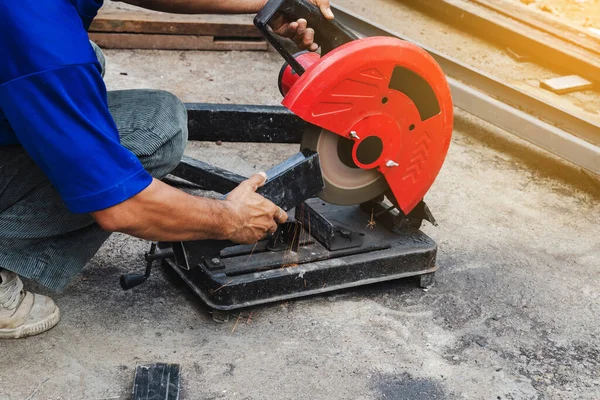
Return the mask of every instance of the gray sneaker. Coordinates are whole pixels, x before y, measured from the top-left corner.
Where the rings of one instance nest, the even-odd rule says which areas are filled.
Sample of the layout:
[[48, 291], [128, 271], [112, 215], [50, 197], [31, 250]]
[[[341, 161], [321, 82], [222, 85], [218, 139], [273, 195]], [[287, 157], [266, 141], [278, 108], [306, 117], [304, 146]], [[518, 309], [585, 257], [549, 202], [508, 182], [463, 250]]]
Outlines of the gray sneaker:
[[40, 334], [54, 327], [60, 321], [60, 312], [53, 300], [46, 296], [23, 291], [23, 285], [19, 276], [12, 272], [0, 268], [0, 339], [15, 339]]

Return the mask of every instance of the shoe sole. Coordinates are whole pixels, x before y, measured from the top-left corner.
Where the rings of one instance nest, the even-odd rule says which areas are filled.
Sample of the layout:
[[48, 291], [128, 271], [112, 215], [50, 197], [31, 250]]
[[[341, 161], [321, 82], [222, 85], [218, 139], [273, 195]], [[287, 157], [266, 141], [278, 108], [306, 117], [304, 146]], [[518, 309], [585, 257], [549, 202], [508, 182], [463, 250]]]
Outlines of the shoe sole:
[[16, 339], [23, 338], [40, 334], [49, 330], [56, 326], [60, 320], [60, 311], [58, 307], [56, 307], [53, 313], [43, 320], [30, 325], [23, 325], [17, 328], [9, 329], [0, 329], [0, 339]]

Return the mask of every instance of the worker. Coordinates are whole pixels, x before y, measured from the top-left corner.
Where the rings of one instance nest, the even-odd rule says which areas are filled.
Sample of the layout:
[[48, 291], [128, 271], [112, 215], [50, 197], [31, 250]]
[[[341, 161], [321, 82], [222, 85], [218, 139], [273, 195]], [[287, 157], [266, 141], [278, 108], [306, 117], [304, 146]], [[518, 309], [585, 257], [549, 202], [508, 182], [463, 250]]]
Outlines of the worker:
[[[267, 180], [264, 173], [254, 175], [221, 200], [191, 196], [160, 181], [179, 164], [187, 141], [187, 116], [185, 106], [171, 93], [154, 90], [125, 90], [108, 92], [103, 81], [104, 59], [100, 50], [88, 40], [87, 31], [103, 0], [0, 0], [0, 209], [0, 339], [26, 337], [47, 331], [58, 323], [61, 311], [49, 297], [24, 291], [21, 275], [56, 291], [62, 291], [95, 254], [113, 231], [152, 241], [177, 241], [224, 239], [244, 244], [257, 242], [288, 218], [284, 211], [255, 192]], [[258, 13], [267, 0], [125, 0], [130, 4], [158, 11], [191, 14], [220, 13]], [[276, 34], [293, 39], [301, 49], [317, 50], [313, 31], [304, 20], [277, 14], [270, 24]], [[328, 0], [312, 0], [329, 20], [333, 18]]]

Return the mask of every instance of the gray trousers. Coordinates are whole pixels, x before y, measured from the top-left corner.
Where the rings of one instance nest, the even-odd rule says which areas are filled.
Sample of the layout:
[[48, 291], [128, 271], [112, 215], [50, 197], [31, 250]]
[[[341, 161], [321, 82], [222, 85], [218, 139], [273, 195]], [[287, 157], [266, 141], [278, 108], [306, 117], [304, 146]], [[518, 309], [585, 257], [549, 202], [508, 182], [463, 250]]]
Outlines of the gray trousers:
[[[77, 275], [111, 234], [102, 230], [89, 215], [70, 213], [56, 191], [41, 170], [20, 146], [0, 146], [0, 267], [36, 281], [51, 289], [60, 291]], [[122, 145], [132, 151], [140, 160], [145, 169], [156, 178], [163, 178], [178, 165], [187, 142], [187, 113], [184, 105], [173, 95], [167, 92], [151, 90], [126, 90], [108, 92], [109, 108], [119, 130]]]

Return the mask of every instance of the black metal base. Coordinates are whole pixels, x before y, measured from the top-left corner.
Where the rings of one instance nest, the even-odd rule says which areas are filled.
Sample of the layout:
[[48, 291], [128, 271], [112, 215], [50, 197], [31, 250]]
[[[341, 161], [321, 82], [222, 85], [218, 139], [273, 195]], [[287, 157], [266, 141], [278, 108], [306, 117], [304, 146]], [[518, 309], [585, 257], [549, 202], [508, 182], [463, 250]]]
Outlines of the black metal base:
[[[296, 211], [297, 224], [287, 226], [296, 230], [287, 234], [286, 246], [273, 247], [274, 240], [261, 242], [254, 246], [233, 246], [224, 248], [215, 254], [214, 243], [201, 242], [173, 243], [161, 243], [158, 247], [164, 250], [174, 246], [184, 247], [185, 258], [166, 258], [165, 263], [174, 269], [202, 300], [213, 309], [230, 310], [334, 291], [342, 289], [420, 275], [422, 288], [433, 286], [437, 246], [433, 240], [416, 228], [393, 229], [370, 219], [374, 212], [368, 213], [357, 206], [351, 207], [333, 206], [312, 198]], [[379, 218], [387, 221], [398, 217], [391, 212], [384, 215], [380, 213]], [[323, 221], [329, 222], [331, 230], [323, 228]]]

